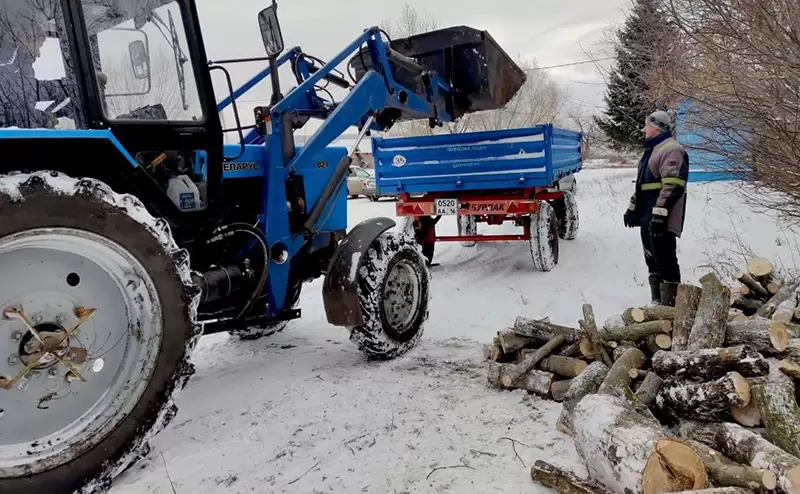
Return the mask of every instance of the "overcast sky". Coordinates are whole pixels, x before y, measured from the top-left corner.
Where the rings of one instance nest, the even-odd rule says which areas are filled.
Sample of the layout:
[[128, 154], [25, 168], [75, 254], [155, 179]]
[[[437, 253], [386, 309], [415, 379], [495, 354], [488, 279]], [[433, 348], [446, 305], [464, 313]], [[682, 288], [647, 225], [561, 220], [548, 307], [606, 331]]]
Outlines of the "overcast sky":
[[[534, 58], [543, 66], [583, 61], [588, 58], [583, 50], [588, 49], [597, 52], [603, 48], [597, 45], [607, 27], [623, 20], [629, 5], [628, 0], [496, 0], [483, 2], [472, 0], [408, 0], [409, 4], [419, 12], [432, 15], [441, 27], [464, 25], [487, 30], [511, 56], [527, 59]], [[307, 52], [324, 59], [333, 56], [366, 27], [399, 17], [403, 3], [394, 1], [340, 0], [280, 0], [278, 11], [287, 47], [299, 45]], [[197, 0], [209, 59], [252, 56], [264, 55], [256, 18], [258, 11], [266, 5], [269, 0]], [[600, 111], [604, 86], [593, 64], [549, 70], [550, 74], [567, 89], [573, 100], [585, 103], [586, 110]], [[237, 67], [233, 71], [235, 82], [241, 82], [260, 67], [250, 65]], [[248, 115], [251, 105], [244, 104]], [[254, 97], [248, 94], [244, 100]]]

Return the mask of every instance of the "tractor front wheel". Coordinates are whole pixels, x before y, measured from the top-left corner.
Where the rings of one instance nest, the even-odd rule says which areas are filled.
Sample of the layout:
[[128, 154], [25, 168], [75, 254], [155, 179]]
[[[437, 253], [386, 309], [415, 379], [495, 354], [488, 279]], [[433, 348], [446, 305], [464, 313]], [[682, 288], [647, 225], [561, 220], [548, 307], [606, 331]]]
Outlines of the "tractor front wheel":
[[357, 275], [358, 297], [364, 320], [363, 324], [352, 329], [351, 338], [368, 357], [379, 359], [390, 359], [403, 354], [413, 347], [423, 334], [423, 325], [428, 316], [430, 276], [425, 258], [412, 236], [387, 232], [375, 239], [362, 260]]
[[54, 173], [0, 175], [0, 308], [0, 493], [39, 493], [104, 492], [115, 477], [147, 452], [147, 439], [162, 429], [176, 413], [173, 394], [182, 388], [194, 370], [188, 358], [202, 331], [195, 318], [199, 292], [192, 283], [187, 254], [176, 246], [166, 223], [154, 219], [135, 196], [116, 194], [104, 184], [90, 179], [76, 180]]

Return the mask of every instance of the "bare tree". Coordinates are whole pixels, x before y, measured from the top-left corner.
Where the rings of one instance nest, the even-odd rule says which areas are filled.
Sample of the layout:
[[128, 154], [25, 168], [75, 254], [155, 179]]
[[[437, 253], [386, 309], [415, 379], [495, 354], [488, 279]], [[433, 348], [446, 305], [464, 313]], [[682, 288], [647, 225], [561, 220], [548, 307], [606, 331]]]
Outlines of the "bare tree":
[[582, 134], [582, 139], [581, 146], [583, 159], [589, 159], [595, 156], [601, 150], [604, 145], [604, 137], [602, 132], [598, 126], [594, 115], [587, 114], [581, 105], [571, 105], [564, 110], [568, 123], [566, 124]]
[[800, 4], [795, 0], [666, 0], [681, 42], [664, 56], [667, 62], [658, 77], [663, 81], [661, 89], [674, 101], [690, 102], [683, 116], [687, 133], [691, 133], [693, 148], [710, 160], [722, 162], [754, 186], [744, 189], [753, 203], [775, 210], [795, 224], [800, 224]]

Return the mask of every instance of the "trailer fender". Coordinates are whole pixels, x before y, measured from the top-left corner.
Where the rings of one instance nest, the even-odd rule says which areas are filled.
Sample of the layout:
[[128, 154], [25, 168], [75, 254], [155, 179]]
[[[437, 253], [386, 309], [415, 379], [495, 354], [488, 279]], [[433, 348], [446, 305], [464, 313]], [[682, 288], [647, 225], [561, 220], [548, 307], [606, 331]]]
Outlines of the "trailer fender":
[[337, 248], [330, 262], [323, 285], [323, 299], [328, 322], [333, 325], [351, 328], [364, 324], [363, 314], [360, 308], [358, 297], [358, 284], [357, 275], [363, 258], [373, 241], [385, 232], [397, 225], [393, 220], [385, 217], [379, 217], [366, 220], [355, 226], [342, 241]]

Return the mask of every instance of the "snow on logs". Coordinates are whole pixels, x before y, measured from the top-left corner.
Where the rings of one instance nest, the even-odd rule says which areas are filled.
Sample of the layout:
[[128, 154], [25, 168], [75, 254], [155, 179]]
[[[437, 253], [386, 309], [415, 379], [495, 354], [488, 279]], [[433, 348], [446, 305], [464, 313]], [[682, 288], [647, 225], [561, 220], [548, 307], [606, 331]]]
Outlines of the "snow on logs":
[[768, 492], [800, 494], [800, 309], [798, 302], [800, 282], [782, 277], [767, 259], [755, 259], [733, 278], [741, 284], [731, 289], [712, 273], [701, 278], [701, 286], [679, 284], [675, 307], [632, 307], [598, 325], [591, 305], [585, 304], [576, 326], [564, 326], [542, 319], [518, 317], [512, 327], [500, 332], [485, 353], [489, 368], [488, 383], [503, 390], [518, 389], [563, 404], [555, 428], [571, 437], [590, 474], [587, 479], [540, 460], [529, 468], [532, 480], [564, 493], [669, 492], [727, 493]]

